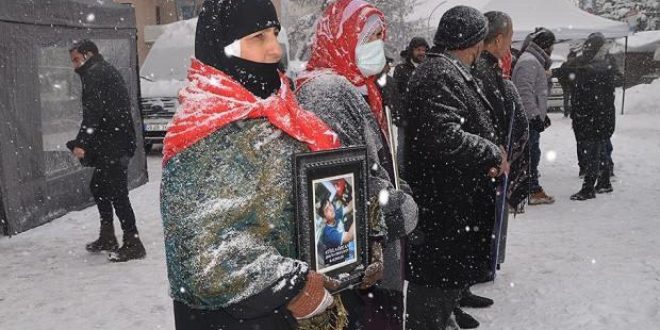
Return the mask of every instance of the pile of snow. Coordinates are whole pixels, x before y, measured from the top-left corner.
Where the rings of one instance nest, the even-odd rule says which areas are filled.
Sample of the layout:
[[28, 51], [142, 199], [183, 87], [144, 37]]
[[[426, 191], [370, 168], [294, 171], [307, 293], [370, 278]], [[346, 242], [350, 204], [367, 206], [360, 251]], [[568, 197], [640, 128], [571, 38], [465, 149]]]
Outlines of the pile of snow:
[[[660, 79], [656, 79], [651, 84], [643, 84], [637, 85], [627, 90], [626, 89], [625, 112], [627, 114], [634, 114], [645, 113], [649, 114], [654, 113], [660, 113]], [[622, 97], [622, 89], [616, 89], [616, 101], [617, 113], [620, 113]]]

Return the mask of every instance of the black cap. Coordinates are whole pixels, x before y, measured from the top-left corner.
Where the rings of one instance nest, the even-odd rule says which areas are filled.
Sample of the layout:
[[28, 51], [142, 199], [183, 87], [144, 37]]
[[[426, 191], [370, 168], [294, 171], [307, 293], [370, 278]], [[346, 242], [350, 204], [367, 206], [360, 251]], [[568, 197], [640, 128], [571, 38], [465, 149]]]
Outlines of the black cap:
[[590, 34], [584, 44], [584, 48], [592, 50], [596, 52], [606, 43], [606, 39], [604, 35], [603, 34], [599, 32], [595, 32], [595, 33]]
[[547, 49], [554, 45], [556, 41], [556, 38], [553, 32], [545, 28], [538, 28], [532, 35], [532, 41], [542, 49]]
[[488, 22], [485, 16], [481, 12], [474, 8], [467, 6], [457, 6], [448, 10], [442, 17], [439, 23], [438, 29], [434, 38], [434, 45], [448, 50], [465, 49], [473, 46], [485, 39], [488, 31]]

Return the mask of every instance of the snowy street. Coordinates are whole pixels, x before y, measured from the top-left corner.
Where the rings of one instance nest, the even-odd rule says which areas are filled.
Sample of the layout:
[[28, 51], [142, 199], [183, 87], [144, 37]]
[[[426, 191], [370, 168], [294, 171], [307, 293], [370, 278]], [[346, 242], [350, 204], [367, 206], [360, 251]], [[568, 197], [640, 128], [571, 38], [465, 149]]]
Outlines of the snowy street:
[[[584, 202], [569, 201], [569, 196], [580, 189], [573, 132], [568, 119], [557, 113], [551, 115], [553, 126], [541, 136], [543, 155], [540, 180], [546, 191], [558, 200], [553, 206], [527, 206], [526, 213], [510, 220], [506, 261], [495, 282], [474, 287], [474, 292], [493, 298], [496, 305], [482, 310], [466, 310], [480, 321], [483, 329], [657, 329], [660, 319], [660, 182], [658, 173], [660, 158], [660, 104], [657, 96], [660, 85], [657, 80], [653, 85], [642, 86], [648, 90], [637, 95], [631, 90], [627, 115], [617, 117], [617, 129], [613, 139], [615, 168], [614, 193]], [[160, 160], [157, 150], [148, 157], [149, 183], [131, 192], [139, 229], [148, 254], [146, 259], [120, 264], [108, 263], [104, 254], [94, 255], [85, 251], [84, 244], [96, 238], [98, 233], [98, 214], [95, 207], [68, 214], [50, 223], [10, 238], [0, 236], [0, 328], [7, 330], [16, 329], [173, 329], [173, 314], [168, 289], [159, 206]]]

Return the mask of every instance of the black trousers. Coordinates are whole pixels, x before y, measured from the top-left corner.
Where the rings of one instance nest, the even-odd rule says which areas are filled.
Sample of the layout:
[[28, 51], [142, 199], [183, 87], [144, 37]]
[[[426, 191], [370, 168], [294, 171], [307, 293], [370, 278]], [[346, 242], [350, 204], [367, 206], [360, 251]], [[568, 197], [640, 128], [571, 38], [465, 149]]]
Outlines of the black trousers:
[[113, 209], [120, 221], [122, 230], [126, 233], [132, 233], [137, 231], [134, 212], [130, 202], [128, 193], [127, 160], [124, 161], [96, 166], [90, 183], [90, 189], [94, 198], [100, 214], [101, 223], [109, 224], [113, 224]]
[[291, 330], [296, 329], [297, 323], [289, 313], [284, 306], [270, 314], [260, 318], [243, 320], [235, 318], [224, 310], [205, 310], [193, 309], [178, 301], [174, 301], [175, 328], [178, 330]]
[[458, 302], [462, 289], [442, 288], [432, 287], [409, 283], [406, 300], [407, 302], [406, 310], [407, 314], [406, 323], [406, 330], [436, 330], [440, 329], [444, 330], [447, 327], [449, 319], [454, 309], [458, 306]]
[[610, 178], [609, 161], [607, 153], [607, 148], [608, 140], [592, 140], [590, 141], [580, 141], [581, 152], [584, 158], [583, 158], [585, 169], [585, 174], [584, 185], [593, 188], [597, 180], [600, 185], [610, 185]]

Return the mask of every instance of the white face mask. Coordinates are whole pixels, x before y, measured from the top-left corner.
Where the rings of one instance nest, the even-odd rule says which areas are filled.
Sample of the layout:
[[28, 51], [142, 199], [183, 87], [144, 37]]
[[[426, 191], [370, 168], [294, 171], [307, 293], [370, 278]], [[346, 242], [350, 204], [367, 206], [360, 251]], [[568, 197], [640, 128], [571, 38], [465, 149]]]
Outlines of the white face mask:
[[361, 72], [366, 77], [374, 76], [381, 73], [386, 63], [386, 59], [384, 51], [384, 43], [381, 39], [357, 46], [356, 51], [356, 59], [357, 65]]

